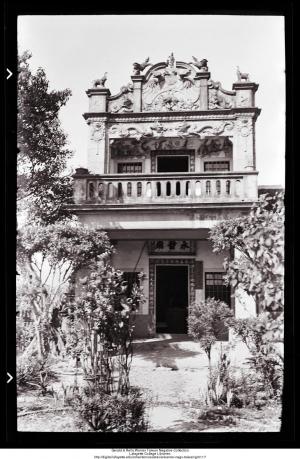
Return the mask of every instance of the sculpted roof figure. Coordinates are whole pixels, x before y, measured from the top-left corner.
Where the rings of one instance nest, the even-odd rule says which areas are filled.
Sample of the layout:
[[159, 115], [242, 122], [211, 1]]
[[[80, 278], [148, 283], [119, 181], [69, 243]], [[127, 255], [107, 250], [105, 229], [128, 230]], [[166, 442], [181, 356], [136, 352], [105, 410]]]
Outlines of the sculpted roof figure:
[[176, 67], [175, 60], [173, 52], [172, 52], [170, 56], [168, 57], [167, 62], [167, 63], [170, 68], [174, 68]]
[[200, 71], [207, 72], [208, 70], [208, 65], [207, 67], [208, 62], [207, 59], [202, 59], [200, 62], [196, 57], [192, 56], [194, 62], [189, 63], [192, 64], [197, 67]]
[[107, 79], [107, 72], [105, 72], [103, 77], [99, 79], [94, 80], [92, 84], [93, 86], [93, 88], [97, 88], [98, 86], [103, 87], [105, 87], [105, 83]]
[[149, 61], [150, 58], [149, 57], [142, 63], [137, 63], [137, 62], [133, 64], [134, 75], [140, 75], [141, 70], [142, 71], [148, 66], [152, 65]]
[[248, 82], [250, 81], [249, 77], [249, 73], [246, 73], [240, 72], [238, 65], [237, 67], [237, 77], [239, 82], [243, 81], [241, 80], [246, 80], [244, 81]]

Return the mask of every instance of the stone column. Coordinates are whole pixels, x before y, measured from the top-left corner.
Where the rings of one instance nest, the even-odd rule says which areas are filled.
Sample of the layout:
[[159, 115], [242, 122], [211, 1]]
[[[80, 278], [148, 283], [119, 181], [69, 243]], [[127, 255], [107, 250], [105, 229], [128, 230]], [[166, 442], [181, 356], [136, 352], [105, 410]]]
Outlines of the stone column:
[[89, 139], [87, 157], [88, 167], [89, 171], [93, 174], [105, 174], [105, 166], [106, 144], [106, 122], [107, 118], [101, 117], [92, 117], [87, 120], [90, 127]]
[[141, 112], [142, 110], [142, 86], [144, 78], [144, 76], [142, 75], [133, 75], [131, 77], [133, 84], [133, 111], [136, 112]]
[[236, 124], [236, 131], [237, 151], [238, 159], [236, 156], [236, 164], [238, 167], [234, 166], [235, 170], [239, 170], [240, 171], [244, 170], [251, 171], [255, 169], [255, 165], [253, 145], [253, 139], [254, 133], [253, 126], [254, 122], [251, 116], [240, 115], [237, 119]]
[[75, 204], [80, 204], [85, 202], [87, 198], [86, 194], [87, 192], [87, 179], [89, 175], [89, 173], [88, 169], [84, 168], [77, 168], [75, 174], [72, 176], [74, 177], [73, 188], [74, 194], [73, 192], [74, 200]]
[[200, 84], [200, 95], [199, 99], [200, 103], [200, 110], [208, 110], [208, 81], [210, 78], [210, 73], [208, 72], [197, 72], [195, 76], [194, 80], [199, 80]]
[[237, 92], [236, 93], [236, 108], [245, 107], [243, 108], [255, 107], [255, 93], [257, 90], [259, 85], [255, 83], [249, 82], [235, 82], [237, 83], [233, 83], [232, 89]]
[[89, 99], [89, 113], [100, 113], [107, 112], [107, 99], [109, 95], [110, 97], [110, 91], [108, 88], [102, 87], [95, 87], [97, 88], [92, 88], [87, 90], [86, 93], [88, 95]]
[[87, 166], [89, 171], [93, 174], [101, 174], [105, 173], [105, 158], [106, 132], [107, 108], [107, 100], [110, 95], [109, 89], [104, 87], [97, 87], [86, 90], [86, 93], [89, 98], [89, 111], [83, 115], [87, 122], [90, 127], [87, 156]]

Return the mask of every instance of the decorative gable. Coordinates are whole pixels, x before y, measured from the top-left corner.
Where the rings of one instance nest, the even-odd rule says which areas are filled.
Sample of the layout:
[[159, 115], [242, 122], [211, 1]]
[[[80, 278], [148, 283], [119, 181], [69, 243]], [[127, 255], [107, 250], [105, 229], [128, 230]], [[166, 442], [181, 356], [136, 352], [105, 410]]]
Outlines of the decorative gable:
[[[193, 62], [187, 63], [180, 61], [176, 61], [173, 52], [166, 61], [151, 65], [148, 57], [142, 64], [134, 63], [134, 75], [131, 76], [132, 83], [122, 86], [119, 93], [113, 96], [108, 96], [108, 112], [115, 113], [121, 113], [141, 111], [146, 112], [163, 112], [180, 111], [209, 110], [230, 109], [235, 107], [236, 92], [223, 89], [220, 82], [211, 81], [206, 59], [199, 60], [193, 56]], [[144, 75], [141, 72], [146, 71]], [[150, 69], [146, 70], [150, 65]]]

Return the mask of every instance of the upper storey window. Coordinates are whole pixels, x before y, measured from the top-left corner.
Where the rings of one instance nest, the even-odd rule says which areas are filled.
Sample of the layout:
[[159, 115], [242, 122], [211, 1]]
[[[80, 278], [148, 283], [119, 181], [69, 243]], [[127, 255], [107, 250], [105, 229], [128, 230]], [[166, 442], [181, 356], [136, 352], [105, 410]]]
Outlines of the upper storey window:
[[142, 173], [142, 163], [140, 162], [136, 163], [126, 162], [124, 163], [118, 163], [118, 173]]
[[166, 156], [162, 155], [157, 157], [157, 172], [188, 172], [189, 170], [189, 156], [173, 155]]
[[230, 169], [230, 162], [228, 161], [206, 161], [208, 162], [204, 162], [204, 171], [229, 171]]

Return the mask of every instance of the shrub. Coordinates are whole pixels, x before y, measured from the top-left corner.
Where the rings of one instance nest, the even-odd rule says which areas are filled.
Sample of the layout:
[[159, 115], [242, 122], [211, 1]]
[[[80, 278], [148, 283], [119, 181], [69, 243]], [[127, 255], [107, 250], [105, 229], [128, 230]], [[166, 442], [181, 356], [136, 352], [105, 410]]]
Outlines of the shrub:
[[80, 357], [85, 376], [94, 386], [100, 390], [104, 389], [106, 393], [112, 393], [116, 391], [122, 394], [126, 394], [129, 388], [129, 375], [133, 353], [133, 334], [136, 309], [143, 300], [142, 288], [135, 284], [132, 288], [129, 296], [127, 296], [127, 284], [123, 278], [123, 273], [109, 265], [107, 260], [100, 260], [93, 266], [90, 275], [81, 280], [82, 288], [82, 294], [73, 300], [66, 308], [68, 312], [67, 318], [68, 324], [66, 335], [66, 350], [73, 357]]
[[239, 375], [231, 373], [229, 383], [232, 393], [232, 398], [231, 405], [238, 408], [249, 407], [253, 407], [260, 408], [267, 404], [268, 399], [263, 382], [258, 374], [251, 371], [246, 374], [243, 372]]
[[97, 391], [86, 387], [82, 393], [76, 397], [74, 403], [79, 412], [81, 417], [89, 426], [92, 430], [100, 432], [139, 432], [147, 430], [147, 423], [145, 413], [146, 401], [142, 398], [142, 394], [138, 388], [130, 388], [127, 395], [114, 395], [108, 394], [103, 391]]
[[[276, 398], [281, 395], [283, 380], [283, 359], [274, 343], [270, 338], [269, 330], [274, 328], [274, 324], [270, 323], [271, 319], [270, 315], [264, 313], [254, 318], [240, 319], [231, 319], [231, 325], [235, 332], [242, 340], [246, 345], [251, 353], [251, 357], [247, 359], [249, 366], [259, 377], [264, 387], [264, 389], [268, 394], [269, 398]], [[280, 318], [277, 318], [275, 322], [280, 328]]]
[[188, 319], [188, 332], [200, 345], [207, 355], [210, 366], [211, 360], [211, 350], [214, 343], [216, 342], [224, 328], [228, 319], [232, 317], [232, 312], [227, 304], [219, 300], [213, 298], [209, 298], [197, 304], [193, 304], [190, 309]]
[[202, 421], [206, 421], [206, 422], [215, 424], [216, 422], [222, 425], [236, 425], [236, 419], [235, 421], [236, 412], [231, 408], [229, 408], [225, 406], [218, 406], [216, 407], [210, 408], [206, 408], [202, 410], [198, 418], [198, 420]]
[[24, 356], [17, 359], [17, 387], [20, 389], [31, 388], [35, 388], [39, 389], [42, 395], [45, 395], [48, 391], [50, 381], [56, 380], [57, 378], [55, 374], [51, 369], [48, 361], [41, 361], [36, 358], [32, 357], [26, 357]]

